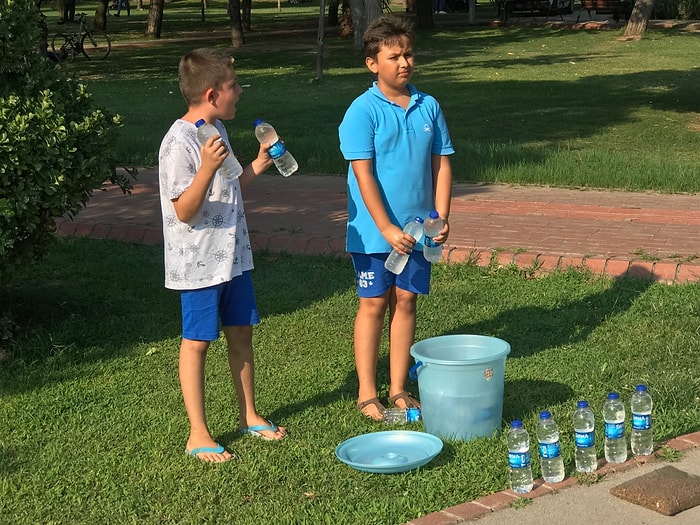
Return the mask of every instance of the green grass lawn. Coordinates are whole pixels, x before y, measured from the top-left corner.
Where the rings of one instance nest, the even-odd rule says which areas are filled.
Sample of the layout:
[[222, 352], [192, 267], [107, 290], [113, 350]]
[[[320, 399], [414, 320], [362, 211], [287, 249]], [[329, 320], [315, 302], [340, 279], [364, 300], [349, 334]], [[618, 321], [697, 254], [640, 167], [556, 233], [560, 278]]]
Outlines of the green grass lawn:
[[[436, 29], [418, 31], [414, 84], [437, 97], [443, 107], [457, 152], [452, 159], [456, 180], [465, 181], [686, 192], [700, 192], [700, 110], [697, 103], [700, 45], [697, 34], [668, 30], [647, 30], [641, 42], [619, 42], [620, 30], [582, 31], [549, 28], [469, 26], [466, 12], [436, 18]], [[162, 40], [148, 42], [142, 35], [148, 11], [132, 10], [131, 18], [109, 18], [108, 28], [116, 47], [105, 62], [90, 62], [80, 57], [67, 66], [87, 85], [97, 104], [123, 117], [124, 126], [118, 144], [123, 165], [155, 165], [159, 143], [171, 122], [186, 111], [176, 83], [178, 58], [194, 47], [211, 45], [230, 50], [235, 57], [239, 79], [244, 88], [236, 119], [227, 126], [238, 155], [244, 162], [258, 152], [251, 123], [259, 116], [275, 126], [300, 164], [300, 173], [344, 174], [348, 168], [339, 151], [337, 128], [349, 103], [367, 87], [370, 79], [360, 52], [330, 27], [324, 39], [323, 80], [316, 80], [318, 2], [283, 5], [280, 13], [275, 2], [253, 2], [253, 32], [248, 33], [246, 46], [231, 50], [223, 2], [213, 0], [202, 23], [198, 4], [191, 2], [166, 3]], [[486, 3], [477, 11], [482, 21], [494, 18]], [[51, 32], [61, 28], [50, 15]]]
[[[258, 405], [263, 414], [290, 429], [290, 437], [279, 444], [241, 437], [237, 432], [237, 411], [222, 341], [212, 346], [207, 365], [207, 408], [212, 431], [238, 458], [220, 466], [204, 465], [183, 454], [188, 429], [176, 375], [180, 327], [178, 294], [162, 288], [162, 248], [84, 239], [61, 239], [43, 264], [23, 269], [0, 295], [0, 311], [9, 310], [22, 329], [0, 362], [0, 522], [17, 524], [232, 523], [358, 523], [397, 524], [507, 487], [507, 455], [502, 435], [465, 442], [446, 441], [442, 453], [422, 470], [393, 475], [375, 475], [352, 470], [334, 457], [334, 448], [349, 437], [394, 427], [369, 422], [354, 407], [357, 387], [352, 354], [352, 324], [357, 304], [350, 261], [342, 258], [257, 254], [254, 280], [263, 322], [255, 330]], [[601, 407], [609, 390], [619, 391], [626, 405], [636, 383], [647, 383], [655, 402], [654, 433], [657, 443], [699, 428], [700, 286], [667, 286], [640, 280], [612, 281], [573, 271], [530, 280], [514, 269], [497, 270], [453, 264], [436, 266], [431, 294], [419, 300], [417, 340], [458, 332], [491, 335], [508, 341], [513, 349], [506, 361], [503, 429], [511, 419], [521, 418], [532, 434], [540, 410], [550, 409], [560, 426], [567, 476], [574, 473], [572, 416], [577, 399], [588, 398], [597, 417], [597, 449], [602, 457]], [[379, 373], [381, 391], [388, 389], [387, 342], [383, 340]], [[538, 459], [532, 458], [535, 475], [540, 476]], [[421, 423], [407, 428], [422, 430]]]

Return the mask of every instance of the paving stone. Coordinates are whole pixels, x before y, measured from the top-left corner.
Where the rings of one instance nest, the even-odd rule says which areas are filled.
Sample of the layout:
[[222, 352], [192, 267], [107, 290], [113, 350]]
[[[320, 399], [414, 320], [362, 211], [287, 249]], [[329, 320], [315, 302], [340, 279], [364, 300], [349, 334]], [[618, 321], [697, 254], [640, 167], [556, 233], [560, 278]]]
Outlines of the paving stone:
[[700, 504], [700, 476], [691, 475], [672, 466], [666, 466], [612, 488], [610, 493], [622, 499], [666, 515], [671, 516]]

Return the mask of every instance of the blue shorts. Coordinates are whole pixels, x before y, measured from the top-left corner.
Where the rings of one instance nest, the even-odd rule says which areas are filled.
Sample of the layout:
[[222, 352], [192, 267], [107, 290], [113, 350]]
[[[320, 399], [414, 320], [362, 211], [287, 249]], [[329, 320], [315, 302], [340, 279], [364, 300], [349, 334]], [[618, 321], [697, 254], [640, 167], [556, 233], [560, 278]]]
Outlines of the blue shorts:
[[181, 292], [182, 323], [182, 335], [185, 339], [201, 341], [212, 341], [218, 339], [220, 331], [219, 320], [222, 326], [248, 326], [260, 323], [250, 272], [247, 271], [225, 283], [205, 288], [193, 290], [186, 290]]
[[358, 295], [362, 298], [380, 297], [392, 286], [418, 294], [428, 294], [430, 289], [431, 263], [425, 259], [421, 251], [414, 250], [410, 253], [408, 262], [401, 274], [396, 275], [384, 268], [384, 263], [389, 254], [385, 253], [366, 254], [356, 253], [351, 253], [355, 273]]

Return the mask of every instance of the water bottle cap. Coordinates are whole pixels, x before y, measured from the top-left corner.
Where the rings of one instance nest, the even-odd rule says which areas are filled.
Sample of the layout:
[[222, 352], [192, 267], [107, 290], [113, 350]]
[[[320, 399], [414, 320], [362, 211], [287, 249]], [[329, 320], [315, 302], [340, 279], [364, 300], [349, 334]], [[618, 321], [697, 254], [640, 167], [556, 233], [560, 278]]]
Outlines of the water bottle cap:
[[435, 210], [434, 210], [430, 212], [429, 217], [432, 219], [437, 219], [439, 216], [438, 212]]
[[647, 391], [647, 389], [646, 385], [641, 384], [636, 386], [636, 391], [639, 392], [643, 392]]
[[418, 216], [415, 217], [415, 222], [417, 222], [421, 224], [425, 221], [420, 217]]
[[264, 121], [260, 118], [258, 118], [253, 122], [253, 126], [256, 127], [261, 123]]
[[548, 411], [541, 411], [539, 415], [540, 419], [544, 420], [549, 419], [551, 419], [551, 413]]
[[611, 392], [607, 395], [607, 399], [611, 400], [615, 400], [619, 399], [619, 393], [615, 392]]
[[577, 402], [577, 408], [588, 408], [589, 406], [588, 401], [586, 400], [581, 400]]
[[198, 128], [205, 124], [206, 123], [204, 119], [200, 119], [195, 122], [196, 129], [197, 128]]
[[523, 426], [522, 421], [520, 420], [513, 420], [511, 423], [511, 428], [522, 428]]

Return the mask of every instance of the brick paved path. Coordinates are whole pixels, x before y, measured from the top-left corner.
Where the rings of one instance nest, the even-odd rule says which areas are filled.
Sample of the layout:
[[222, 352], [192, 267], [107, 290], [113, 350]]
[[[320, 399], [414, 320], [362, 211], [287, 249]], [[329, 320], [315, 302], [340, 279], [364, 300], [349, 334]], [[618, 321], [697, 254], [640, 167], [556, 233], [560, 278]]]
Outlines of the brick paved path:
[[[513, 264], [536, 273], [566, 266], [584, 266], [595, 272], [611, 276], [630, 274], [670, 283], [700, 281], [700, 196], [567, 189], [504, 185], [477, 185], [460, 183], [455, 185], [450, 219], [451, 233], [444, 257], [453, 263], [470, 258], [485, 266], [493, 259], [501, 265]], [[264, 175], [244, 190], [245, 207], [254, 248], [312, 254], [317, 253], [342, 254], [344, 250], [346, 211], [345, 177], [293, 175], [290, 179], [272, 175]], [[95, 192], [87, 207], [74, 218], [57, 220], [59, 234], [88, 236], [155, 244], [162, 242], [161, 223], [156, 172], [151, 170], [140, 171], [132, 195], [123, 195], [118, 188], [106, 184], [105, 191]]]

